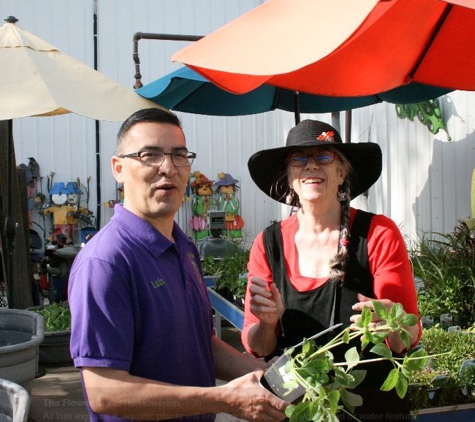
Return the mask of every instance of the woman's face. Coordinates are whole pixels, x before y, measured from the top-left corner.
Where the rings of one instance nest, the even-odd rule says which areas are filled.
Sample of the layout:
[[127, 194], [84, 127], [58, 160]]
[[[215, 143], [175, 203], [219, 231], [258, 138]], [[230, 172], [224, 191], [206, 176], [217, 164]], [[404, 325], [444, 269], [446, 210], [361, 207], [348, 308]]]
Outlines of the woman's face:
[[287, 173], [289, 185], [298, 195], [301, 203], [317, 201], [337, 201], [338, 186], [342, 184], [346, 176], [347, 172], [345, 165], [335, 149], [324, 147], [310, 147], [291, 152], [287, 157]]

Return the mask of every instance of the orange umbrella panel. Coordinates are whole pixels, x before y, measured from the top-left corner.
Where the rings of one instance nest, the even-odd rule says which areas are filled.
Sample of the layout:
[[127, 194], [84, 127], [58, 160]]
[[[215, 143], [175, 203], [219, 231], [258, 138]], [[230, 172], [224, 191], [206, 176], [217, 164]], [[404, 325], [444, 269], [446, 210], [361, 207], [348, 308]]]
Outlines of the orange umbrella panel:
[[[199, 41], [177, 52], [172, 59], [182, 62], [221, 87], [235, 93], [244, 93], [264, 83], [306, 93], [333, 96], [357, 96], [377, 94], [412, 82], [452, 89], [475, 90], [475, 56], [473, 48], [475, 44], [475, 6], [467, 7], [469, 0], [380, 0], [373, 7], [367, 3], [340, 0], [341, 12], [336, 13], [325, 5], [333, 2], [319, 2], [317, 10], [310, 12], [307, 0], [292, 0], [293, 13], [287, 16], [272, 14], [273, 19], [281, 18], [286, 24], [286, 43], [282, 43], [278, 35], [278, 25], [274, 20], [272, 26], [267, 27], [264, 12], [272, 12], [271, 6], [284, 7], [287, 3], [282, 0], [271, 0], [266, 3], [268, 9], [257, 8]], [[251, 31], [253, 38], [247, 38], [246, 21], [254, 28], [257, 18], [266, 27], [265, 48], [256, 41], [258, 34]], [[356, 13], [351, 30], [342, 30], [338, 25], [342, 11]], [[310, 36], [307, 25], [299, 25], [301, 19], [306, 19], [311, 12], [313, 18]], [[253, 54], [251, 58], [246, 56], [244, 43], [252, 53], [255, 45], [260, 45], [260, 55]], [[312, 56], [306, 52], [310, 49], [321, 44], [327, 45]], [[290, 31], [289, 19], [294, 19], [294, 25]], [[239, 28], [240, 37], [235, 36], [234, 28]], [[342, 31], [340, 39], [334, 36], [337, 31]], [[327, 43], [326, 34], [333, 35]], [[252, 12], [261, 9], [259, 14]]]

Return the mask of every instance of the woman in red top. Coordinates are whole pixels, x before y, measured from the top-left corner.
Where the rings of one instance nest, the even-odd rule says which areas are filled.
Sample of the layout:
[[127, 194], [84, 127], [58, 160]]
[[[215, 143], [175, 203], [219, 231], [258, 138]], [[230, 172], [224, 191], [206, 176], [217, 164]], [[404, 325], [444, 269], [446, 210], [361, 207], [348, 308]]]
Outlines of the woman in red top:
[[[289, 132], [285, 147], [257, 152], [249, 160], [250, 174], [257, 186], [273, 199], [298, 208], [293, 215], [266, 231], [266, 241], [259, 233], [252, 247], [248, 269], [248, 285], [245, 303], [245, 320], [241, 339], [247, 351], [258, 357], [270, 357], [281, 354], [284, 349], [336, 323], [342, 322], [344, 328], [356, 320], [364, 306], [372, 308], [372, 299], [377, 299], [389, 309], [395, 303], [401, 303], [407, 313], [418, 314], [416, 294], [410, 262], [403, 239], [395, 223], [387, 217], [364, 212], [350, 207], [350, 200], [369, 189], [380, 176], [382, 166], [381, 149], [375, 143], [342, 143], [339, 133], [331, 126], [320, 121], [304, 120]], [[355, 413], [362, 418], [376, 417], [380, 420], [409, 417], [408, 401], [402, 402], [394, 393], [383, 393], [378, 390], [388, 372], [379, 365], [368, 366], [368, 375], [357, 394], [363, 395], [363, 406]], [[395, 353], [404, 353], [405, 345], [397, 331], [388, 337], [388, 344]], [[419, 341], [421, 330], [420, 325], [410, 328], [413, 346]], [[373, 314], [373, 325], [379, 322], [378, 316]]]

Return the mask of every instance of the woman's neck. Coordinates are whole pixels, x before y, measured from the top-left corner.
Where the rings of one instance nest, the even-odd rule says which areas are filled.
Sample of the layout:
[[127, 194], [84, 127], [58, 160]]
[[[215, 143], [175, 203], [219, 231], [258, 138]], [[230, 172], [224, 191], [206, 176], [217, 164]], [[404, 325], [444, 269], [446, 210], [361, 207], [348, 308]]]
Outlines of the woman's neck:
[[341, 204], [337, 202], [323, 208], [320, 204], [317, 206], [304, 206], [298, 210], [297, 218], [299, 223], [299, 230], [317, 232], [322, 232], [328, 230], [339, 230], [341, 218]]

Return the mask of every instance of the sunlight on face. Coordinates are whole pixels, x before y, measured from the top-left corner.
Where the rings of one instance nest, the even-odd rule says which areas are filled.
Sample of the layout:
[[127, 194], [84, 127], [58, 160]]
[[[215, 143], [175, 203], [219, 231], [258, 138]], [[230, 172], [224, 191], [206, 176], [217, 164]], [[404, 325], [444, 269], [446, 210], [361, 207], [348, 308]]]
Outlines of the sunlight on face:
[[[159, 167], [144, 166], [137, 157], [113, 158], [113, 170], [117, 181], [123, 184], [124, 190], [124, 207], [145, 219], [152, 219], [163, 218], [172, 219], [180, 207], [183, 199], [191, 167], [176, 167], [172, 160], [170, 155], [166, 155], [164, 160]], [[124, 155], [148, 149], [157, 149], [169, 153], [186, 148], [185, 138], [181, 129], [174, 125], [166, 123], [138, 123], [130, 129], [121, 152]]]

